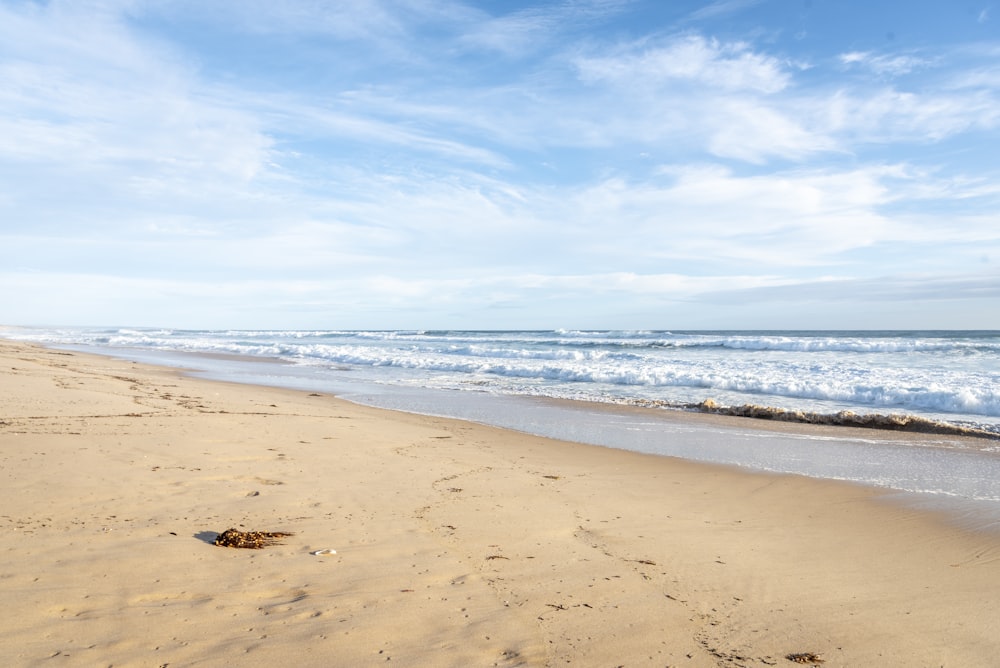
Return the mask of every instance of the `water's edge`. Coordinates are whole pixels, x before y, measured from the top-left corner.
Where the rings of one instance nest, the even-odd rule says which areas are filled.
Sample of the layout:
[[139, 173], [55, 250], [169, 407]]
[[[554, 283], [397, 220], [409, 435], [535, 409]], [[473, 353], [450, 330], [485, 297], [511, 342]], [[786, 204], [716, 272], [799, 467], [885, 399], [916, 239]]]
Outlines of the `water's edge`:
[[645, 408], [465, 391], [431, 390], [357, 383], [350, 378], [350, 372], [332, 373], [329, 369], [291, 364], [278, 359], [86, 346], [47, 346], [182, 369], [185, 374], [206, 379], [327, 393], [361, 405], [473, 422], [556, 439], [778, 474], [792, 474], [858, 484], [892, 492], [887, 496], [922, 510], [943, 511], [967, 529], [1000, 531], [1000, 446], [991, 441], [944, 435], [908, 434], [846, 428], [775, 424], [743, 418], [717, 419], [713, 416]]

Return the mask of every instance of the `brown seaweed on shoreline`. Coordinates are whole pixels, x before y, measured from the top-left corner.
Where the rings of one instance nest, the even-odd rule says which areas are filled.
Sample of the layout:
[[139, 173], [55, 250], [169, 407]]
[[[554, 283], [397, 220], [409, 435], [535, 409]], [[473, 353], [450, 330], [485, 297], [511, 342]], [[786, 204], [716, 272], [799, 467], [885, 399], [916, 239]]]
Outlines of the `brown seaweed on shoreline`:
[[913, 415], [897, 414], [858, 414], [847, 410], [832, 414], [783, 409], [753, 404], [746, 404], [739, 406], [728, 406], [722, 405], [709, 398], [699, 403], [686, 403], [636, 398], [621, 402], [626, 405], [644, 408], [656, 408], [692, 411], [727, 416], [807, 424], [851, 427], [959, 436], [1000, 440], [1000, 431], [928, 419]]
[[265, 547], [282, 544], [280, 539], [295, 534], [284, 532], [265, 532], [257, 531], [241, 532], [234, 528], [231, 528], [218, 535], [214, 542], [216, 546], [252, 549], [261, 549]]
[[912, 415], [894, 414], [858, 414], [847, 410], [832, 414], [827, 414], [803, 411], [794, 411], [753, 404], [746, 404], [739, 406], [723, 406], [709, 398], [700, 403], [694, 404], [685, 404], [683, 408], [713, 414], [809, 424], [839, 426], [973, 437], [981, 438], [1000, 439], [1000, 434], [985, 430], [937, 421]]

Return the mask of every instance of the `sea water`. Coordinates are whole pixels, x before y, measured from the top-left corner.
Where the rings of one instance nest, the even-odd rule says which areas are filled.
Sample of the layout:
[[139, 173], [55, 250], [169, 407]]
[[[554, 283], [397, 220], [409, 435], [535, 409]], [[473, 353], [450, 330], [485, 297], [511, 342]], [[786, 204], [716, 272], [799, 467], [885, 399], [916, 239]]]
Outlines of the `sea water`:
[[[58, 346], [82, 347], [133, 359], [192, 367], [222, 379], [328, 391], [365, 404], [466, 419], [569, 440], [758, 469], [853, 481], [928, 496], [983, 504], [1000, 519], [1000, 441], [985, 439], [886, 439], [762, 433], [748, 419], [744, 428], [702, 426], [662, 418], [667, 411], [711, 400], [721, 406], [755, 405], [829, 415], [847, 411], [863, 414], [902, 414], [990, 431], [1000, 436], [1000, 331], [819, 332], [691, 331], [260, 331], [117, 328], [16, 328], [3, 331], [5, 337]], [[647, 411], [601, 410], [600, 406], [657, 406]]]

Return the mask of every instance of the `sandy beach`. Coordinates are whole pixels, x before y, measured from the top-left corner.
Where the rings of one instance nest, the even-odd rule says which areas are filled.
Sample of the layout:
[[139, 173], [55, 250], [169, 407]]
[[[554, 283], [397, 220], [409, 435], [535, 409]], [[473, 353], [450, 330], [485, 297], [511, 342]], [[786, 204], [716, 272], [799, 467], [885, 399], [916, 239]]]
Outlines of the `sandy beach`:
[[[940, 516], [891, 502], [878, 490], [793, 476], [767, 475], [524, 435], [470, 423], [367, 408], [321, 394], [192, 379], [175, 370], [0, 341], [0, 520], [6, 532], [0, 560], [0, 650], [9, 666], [741, 666], [792, 665], [819, 656], [827, 666], [995, 666], [1000, 660], [1000, 534], [962, 529]], [[292, 533], [279, 545], [253, 550], [214, 546], [216, 536], [228, 528]]]

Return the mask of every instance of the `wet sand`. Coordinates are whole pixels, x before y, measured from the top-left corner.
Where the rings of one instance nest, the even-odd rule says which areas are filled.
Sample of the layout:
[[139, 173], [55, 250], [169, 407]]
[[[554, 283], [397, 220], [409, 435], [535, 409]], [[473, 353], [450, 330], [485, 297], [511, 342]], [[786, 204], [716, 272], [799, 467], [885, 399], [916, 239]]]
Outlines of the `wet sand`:
[[[5, 612], [0, 642], [8, 666], [178, 665], [421, 666], [792, 666], [789, 655], [815, 653], [829, 666], [995, 666], [1000, 652], [1000, 535], [957, 528], [944, 517], [894, 503], [874, 489], [792, 476], [776, 476], [536, 437], [470, 423], [363, 407], [317, 393], [184, 378], [177, 370], [0, 341], [0, 521], [6, 529], [0, 564], [0, 604]], [[230, 528], [293, 533], [282, 544], [257, 550], [216, 547], [215, 536]]]

